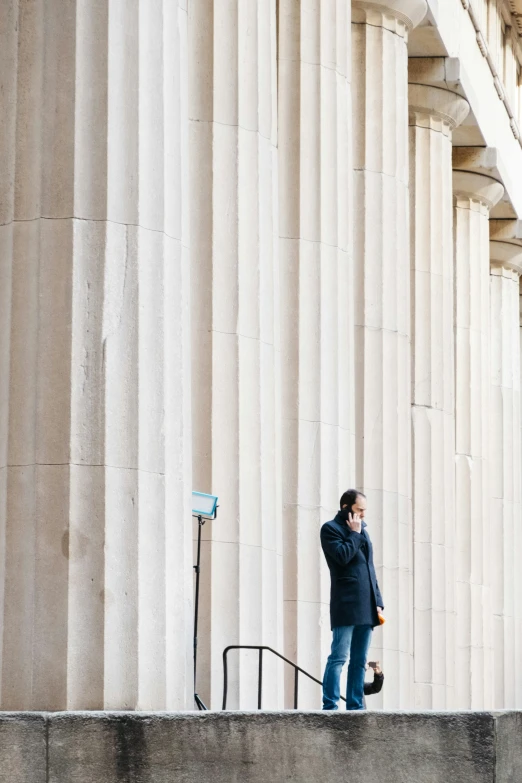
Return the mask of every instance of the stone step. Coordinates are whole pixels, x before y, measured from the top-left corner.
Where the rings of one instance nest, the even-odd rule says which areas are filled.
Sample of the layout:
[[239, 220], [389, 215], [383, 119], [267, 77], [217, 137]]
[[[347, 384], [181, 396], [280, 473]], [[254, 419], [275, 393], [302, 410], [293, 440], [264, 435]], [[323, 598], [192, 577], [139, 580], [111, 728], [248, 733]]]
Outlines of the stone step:
[[520, 783], [522, 779], [522, 712], [462, 713], [290, 712], [113, 713], [0, 713], [0, 783], [230, 783], [345, 783]]

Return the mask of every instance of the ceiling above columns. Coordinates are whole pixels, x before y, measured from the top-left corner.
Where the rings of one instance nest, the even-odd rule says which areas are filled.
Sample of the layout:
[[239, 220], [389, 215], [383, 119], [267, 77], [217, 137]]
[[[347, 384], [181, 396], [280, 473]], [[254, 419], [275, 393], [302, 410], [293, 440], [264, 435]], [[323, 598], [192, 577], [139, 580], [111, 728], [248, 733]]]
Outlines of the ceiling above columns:
[[500, 219], [492, 219], [489, 224], [490, 232], [490, 239], [497, 241], [504, 241], [520, 243], [522, 247], [522, 220]]
[[[452, 147], [487, 148], [495, 157], [494, 170], [482, 172], [502, 182], [505, 190], [504, 196], [491, 212], [494, 218], [516, 218], [522, 215], [522, 130], [518, 127], [522, 122], [519, 105], [521, 87], [517, 86], [516, 65], [522, 65], [522, 28], [516, 35], [517, 23], [521, 20], [522, 0], [502, 0], [489, 6], [494, 13], [489, 24], [484, 13], [485, 5], [474, 0], [428, 0], [428, 12], [408, 37], [409, 71], [409, 82], [449, 89], [465, 98], [471, 107], [468, 115], [452, 134]], [[499, 32], [502, 19], [506, 25], [504, 38]]]

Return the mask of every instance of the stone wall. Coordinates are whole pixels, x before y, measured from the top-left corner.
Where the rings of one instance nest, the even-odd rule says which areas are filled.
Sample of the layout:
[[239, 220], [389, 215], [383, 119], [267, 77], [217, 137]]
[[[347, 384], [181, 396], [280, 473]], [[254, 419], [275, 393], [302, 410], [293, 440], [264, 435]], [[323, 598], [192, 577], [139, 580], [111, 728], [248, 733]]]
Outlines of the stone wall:
[[4, 713], [0, 719], [0, 783], [183, 783], [211, 780], [215, 783], [287, 783], [320, 783], [349, 780], [353, 783], [518, 783], [522, 778], [522, 713], [395, 713], [268, 713], [153, 713]]
[[[522, 272], [522, 152], [518, 124], [510, 112], [516, 50], [522, 67], [522, 42], [507, 0], [481, 0], [496, 25], [502, 13], [516, 47], [502, 51], [474, 0], [140, 0], [1, 0], [0, 32], [0, 708], [6, 710], [180, 710], [192, 706], [193, 551], [190, 493], [193, 488], [219, 495], [219, 518], [203, 530], [198, 692], [211, 708], [220, 705], [224, 646], [268, 644], [320, 678], [329, 647], [329, 579], [319, 540], [319, 526], [335, 514], [341, 492], [354, 485], [368, 496], [367, 520], [388, 622], [374, 633], [369, 657], [382, 663], [388, 684], [372, 701], [377, 709], [522, 709], [522, 610], [519, 562], [522, 556], [519, 283]], [[250, 710], [256, 703], [257, 654], [241, 651], [229, 659], [229, 707]], [[274, 658], [266, 661], [264, 707], [291, 707], [292, 685]], [[317, 708], [320, 688], [310, 681], [300, 689], [300, 707]]]

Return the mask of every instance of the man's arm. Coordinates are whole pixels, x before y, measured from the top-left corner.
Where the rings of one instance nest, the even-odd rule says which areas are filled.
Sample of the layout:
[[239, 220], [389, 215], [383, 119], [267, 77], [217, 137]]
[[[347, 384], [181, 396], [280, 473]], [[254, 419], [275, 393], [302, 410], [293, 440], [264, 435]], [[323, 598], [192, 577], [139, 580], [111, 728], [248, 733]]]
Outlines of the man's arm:
[[342, 566], [346, 565], [354, 558], [364, 541], [363, 534], [352, 531], [350, 537], [346, 540], [335, 530], [327, 524], [321, 528], [321, 542], [324, 552], [330, 556], [335, 562]]
[[373, 573], [375, 577], [375, 585], [376, 589], [375, 592], [375, 596], [376, 604], [378, 611], [382, 611], [384, 608], [384, 604], [382, 596], [380, 590], [376, 573], [376, 570], [373, 561], [373, 555], [372, 558], [372, 563]]
[[376, 588], [376, 594], [375, 596], [377, 608], [378, 606], [382, 612], [383, 608], [384, 610], [384, 605], [383, 600], [378, 583], [377, 577], [375, 578]]

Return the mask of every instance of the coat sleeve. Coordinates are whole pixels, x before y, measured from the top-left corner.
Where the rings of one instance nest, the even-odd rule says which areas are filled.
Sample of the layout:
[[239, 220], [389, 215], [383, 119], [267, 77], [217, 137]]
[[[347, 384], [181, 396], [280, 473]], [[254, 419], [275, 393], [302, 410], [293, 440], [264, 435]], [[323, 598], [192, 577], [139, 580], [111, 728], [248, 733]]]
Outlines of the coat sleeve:
[[373, 682], [364, 684], [364, 695], [373, 695], [379, 693], [382, 689], [384, 678], [384, 674], [374, 674], [374, 678]]
[[321, 544], [324, 552], [334, 560], [338, 564], [342, 566], [346, 565], [354, 558], [364, 541], [364, 537], [360, 534], [353, 531], [347, 541], [336, 531], [330, 525], [324, 525], [321, 530]]
[[377, 578], [375, 580], [376, 587], [377, 589], [375, 597], [376, 601], [376, 605], [384, 609], [384, 605]]

